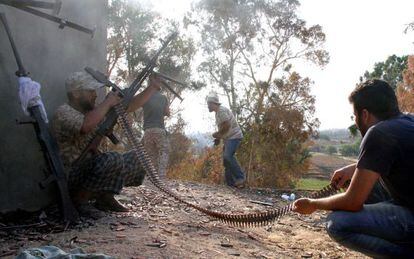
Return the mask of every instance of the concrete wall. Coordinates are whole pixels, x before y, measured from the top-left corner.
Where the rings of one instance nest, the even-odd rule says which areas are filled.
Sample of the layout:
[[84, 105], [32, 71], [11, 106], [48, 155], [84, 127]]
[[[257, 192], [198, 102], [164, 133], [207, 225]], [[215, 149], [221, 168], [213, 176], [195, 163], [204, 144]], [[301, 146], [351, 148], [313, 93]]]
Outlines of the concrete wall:
[[[96, 32], [94, 38], [82, 32], [67, 27], [62, 30], [58, 28], [57, 24], [25, 12], [0, 4], [0, 12], [3, 11], [6, 15], [26, 70], [30, 71], [32, 79], [41, 83], [42, 87], [41, 94], [50, 119], [55, 109], [66, 100], [64, 84], [65, 79], [70, 73], [81, 70], [86, 66], [94, 67], [104, 71], [106, 54], [107, 0], [64, 0], [59, 16], [90, 28], [96, 27]], [[45, 178], [44, 168], [45, 164], [32, 125], [17, 125], [14, 121], [25, 117], [19, 105], [17, 79], [13, 73], [18, 69], [4, 28], [0, 23], [0, 213], [18, 209], [31, 210], [36, 210], [48, 204], [56, 198], [55, 189], [51, 186], [45, 190], [41, 190], [38, 186], [38, 182]]]

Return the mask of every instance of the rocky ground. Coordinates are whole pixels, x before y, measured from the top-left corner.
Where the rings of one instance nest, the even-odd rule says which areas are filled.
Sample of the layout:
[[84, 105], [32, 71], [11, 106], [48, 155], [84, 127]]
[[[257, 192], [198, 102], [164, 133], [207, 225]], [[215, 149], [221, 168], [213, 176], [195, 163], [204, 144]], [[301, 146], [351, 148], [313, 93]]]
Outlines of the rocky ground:
[[[48, 212], [38, 213], [32, 222], [39, 225], [14, 229], [5, 229], [11, 222], [0, 222], [0, 257], [13, 258], [23, 249], [47, 245], [54, 245], [66, 251], [79, 247], [89, 253], [102, 253], [119, 258], [231, 258], [235, 257], [246, 258], [365, 258], [361, 254], [350, 251], [332, 241], [327, 235], [324, 229], [325, 212], [319, 212], [309, 216], [303, 216], [292, 213], [284, 217], [278, 222], [266, 227], [254, 228], [240, 228], [227, 225], [177, 203], [156, 190], [149, 183], [140, 187], [126, 188], [118, 198], [132, 209], [129, 213], [109, 214], [97, 220], [83, 219], [83, 222], [64, 231], [63, 227], [51, 224], [49, 219], [54, 217]], [[222, 186], [209, 186], [192, 183], [170, 182], [169, 186], [188, 200], [211, 209], [228, 212], [261, 211], [286, 205], [286, 201], [280, 199], [282, 192], [278, 191], [245, 189], [241, 190], [233, 189]], [[296, 196], [305, 195], [307, 193], [300, 193]]]

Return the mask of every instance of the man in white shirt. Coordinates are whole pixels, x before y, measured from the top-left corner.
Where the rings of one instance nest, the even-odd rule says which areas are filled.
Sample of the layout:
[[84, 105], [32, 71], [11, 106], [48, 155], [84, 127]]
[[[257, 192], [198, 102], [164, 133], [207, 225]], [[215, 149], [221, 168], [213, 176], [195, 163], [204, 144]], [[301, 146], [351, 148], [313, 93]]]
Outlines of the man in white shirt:
[[222, 138], [224, 142], [223, 155], [223, 164], [225, 168], [225, 178], [227, 185], [239, 188], [243, 187], [245, 182], [245, 175], [234, 155], [241, 142], [243, 135], [241, 130], [234, 116], [230, 110], [220, 104], [218, 96], [215, 94], [211, 94], [207, 97], [207, 101], [209, 112], [215, 112], [216, 123], [219, 130], [211, 135], [215, 138], [215, 142], [216, 146]]

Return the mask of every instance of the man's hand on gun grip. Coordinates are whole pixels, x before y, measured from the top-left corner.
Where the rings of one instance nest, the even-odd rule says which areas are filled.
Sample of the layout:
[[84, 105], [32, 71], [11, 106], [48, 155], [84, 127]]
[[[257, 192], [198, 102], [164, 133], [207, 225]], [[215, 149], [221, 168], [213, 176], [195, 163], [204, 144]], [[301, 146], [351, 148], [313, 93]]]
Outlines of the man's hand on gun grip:
[[220, 133], [218, 132], [216, 132], [212, 134], [212, 137], [216, 139], [220, 139]]
[[105, 100], [110, 106], [111, 107], [112, 107], [118, 104], [121, 100], [121, 98], [118, 92], [111, 92], [113, 91], [109, 92], [107, 96], [106, 95], [106, 100]]

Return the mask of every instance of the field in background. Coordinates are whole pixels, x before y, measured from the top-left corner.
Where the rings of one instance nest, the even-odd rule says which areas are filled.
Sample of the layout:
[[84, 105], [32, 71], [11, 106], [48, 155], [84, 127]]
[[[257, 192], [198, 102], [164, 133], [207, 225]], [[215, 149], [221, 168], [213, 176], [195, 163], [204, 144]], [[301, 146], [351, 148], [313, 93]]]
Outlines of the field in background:
[[[352, 139], [350, 139], [349, 134], [347, 130], [325, 131], [325, 139], [312, 140], [313, 146], [311, 147], [310, 168], [302, 178], [298, 180], [294, 188], [304, 190], [318, 190], [328, 184], [332, 174], [335, 170], [350, 164], [356, 162], [356, 159], [342, 156], [337, 152], [333, 154], [319, 152], [315, 151], [315, 147], [326, 151], [328, 146], [346, 144], [351, 143]], [[198, 135], [193, 138], [194, 149], [193, 153], [200, 155], [192, 157], [169, 169], [168, 176], [173, 179], [177, 179], [185, 181], [198, 182], [208, 184], [224, 184], [223, 170], [224, 170], [221, 159], [222, 153], [222, 148], [206, 147], [206, 142], [207, 136], [202, 135]], [[285, 188], [289, 188], [287, 185]]]
[[303, 178], [299, 180], [295, 187], [295, 189], [302, 190], [319, 190], [328, 185], [330, 181], [329, 180], [325, 180], [310, 178]]
[[295, 187], [296, 189], [303, 190], [318, 190], [325, 186], [329, 184], [330, 180], [332, 174], [335, 170], [355, 162], [357, 160], [350, 158], [344, 157], [337, 155], [332, 155], [320, 153], [312, 153], [310, 170], [308, 172], [303, 178], [299, 180]]
[[306, 175], [306, 178], [310, 178], [321, 179], [329, 180], [332, 174], [335, 170], [350, 164], [356, 162], [356, 159], [344, 157], [337, 155], [332, 155], [320, 153], [312, 153], [311, 161], [311, 165], [309, 171]]

